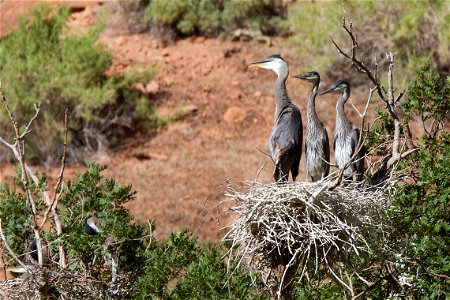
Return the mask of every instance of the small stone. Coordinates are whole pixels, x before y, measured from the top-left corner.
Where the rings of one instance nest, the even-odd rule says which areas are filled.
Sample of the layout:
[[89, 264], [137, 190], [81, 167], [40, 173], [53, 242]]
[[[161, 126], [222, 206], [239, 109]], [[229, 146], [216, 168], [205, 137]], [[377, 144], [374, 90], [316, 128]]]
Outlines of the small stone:
[[196, 105], [192, 104], [188, 104], [184, 106], [183, 106], [180, 111], [181, 116], [186, 116], [191, 114], [197, 111], [198, 109], [198, 107]]
[[252, 95], [255, 97], [261, 97], [262, 96], [262, 92], [261, 91], [257, 91]]
[[166, 154], [153, 152], [148, 152], [148, 156], [153, 159], [160, 160], [164, 161], [168, 159], [168, 156]]
[[238, 107], [233, 106], [233, 107], [228, 108], [223, 117], [224, 121], [229, 124], [235, 124], [240, 123], [245, 120], [246, 116], [247, 118], [247, 114], [246, 110], [243, 109]]
[[116, 43], [118, 46], [122, 46], [127, 42], [127, 38], [124, 36], [120, 36], [116, 38]]
[[206, 39], [204, 38], [206, 37], [197, 37], [195, 40], [196, 43], [204, 43]]
[[153, 80], [145, 85], [145, 91], [150, 94], [155, 94], [159, 92], [160, 88], [160, 87], [158, 82]]
[[146, 91], [146, 89], [143, 84], [138, 82], [139, 83], [133, 83], [132, 86], [134, 89], [141, 91], [139, 92], [145, 93]]

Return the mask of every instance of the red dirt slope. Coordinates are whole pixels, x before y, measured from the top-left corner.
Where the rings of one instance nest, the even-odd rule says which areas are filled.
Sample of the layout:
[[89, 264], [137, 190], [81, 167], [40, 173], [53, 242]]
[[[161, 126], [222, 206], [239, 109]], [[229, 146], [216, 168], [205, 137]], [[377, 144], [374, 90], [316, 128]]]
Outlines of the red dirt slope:
[[[149, 100], [162, 107], [157, 112], [162, 116], [169, 116], [175, 112], [182, 117], [161, 128], [154, 135], [142, 134], [127, 138], [115, 153], [100, 153], [91, 159], [109, 165], [105, 175], [123, 183], [132, 184], [137, 193], [137, 199], [128, 204], [128, 208], [143, 221], [154, 219], [157, 225], [156, 237], [165, 237], [168, 232], [187, 226], [202, 239], [218, 240], [224, 233], [219, 230], [228, 224], [229, 219], [225, 214], [228, 203], [220, 203], [225, 200], [223, 184], [229, 179], [236, 184], [242, 181], [254, 180], [260, 168], [265, 166], [259, 177], [259, 181], [270, 181], [273, 167], [270, 158], [259, 151], [267, 152], [267, 140], [273, 121], [274, 104], [273, 95], [274, 74], [267, 70], [247, 69], [247, 63], [274, 53], [282, 53], [290, 63], [291, 72], [304, 71], [299, 60], [282, 46], [283, 40], [275, 40], [272, 46], [255, 42], [235, 42], [224, 39], [188, 38], [165, 47], [147, 34], [133, 35], [119, 35], [111, 29], [99, 40], [108, 46], [116, 58], [110, 72], [120, 72], [129, 67], [141, 67], [159, 64], [159, 70], [154, 81], [139, 87], [149, 93]], [[291, 98], [300, 108], [305, 119], [306, 97], [311, 86], [289, 77], [287, 85]], [[331, 136], [334, 122], [336, 96], [318, 98], [317, 109]], [[92, 9], [72, 14], [71, 23], [79, 29], [91, 22], [96, 10]], [[12, 171], [11, 166], [0, 166], [0, 182], [7, 180]], [[69, 179], [83, 171], [83, 166], [70, 166], [66, 174]], [[299, 180], [304, 180], [304, 165], [302, 160]], [[57, 170], [49, 170], [52, 179], [56, 176]], [[360, 108], [363, 101], [355, 101]], [[6, 2], [0, 6], [3, 12]]]

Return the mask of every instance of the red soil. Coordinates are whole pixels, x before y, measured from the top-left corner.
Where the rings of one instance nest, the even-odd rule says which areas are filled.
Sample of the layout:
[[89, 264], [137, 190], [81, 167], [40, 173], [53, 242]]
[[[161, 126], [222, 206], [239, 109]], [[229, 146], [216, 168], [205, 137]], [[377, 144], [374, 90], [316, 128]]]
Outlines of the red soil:
[[[165, 46], [147, 34], [131, 35], [119, 35], [111, 29], [100, 39], [111, 51], [115, 57], [111, 72], [121, 72], [126, 68], [159, 65], [159, 70], [154, 80], [147, 85], [138, 87], [149, 92], [149, 101], [161, 106], [157, 113], [166, 116], [176, 110], [181, 110], [185, 116], [158, 129], [156, 134], [140, 134], [127, 138], [115, 152], [101, 153], [91, 159], [109, 165], [104, 175], [124, 184], [132, 184], [137, 193], [137, 198], [126, 205], [143, 222], [149, 219], [155, 220], [157, 225], [156, 237], [165, 237], [167, 233], [183, 227], [189, 227], [200, 239], [217, 240], [223, 236], [223, 228], [231, 221], [226, 212], [231, 203], [222, 203], [226, 200], [224, 185], [229, 179], [237, 186], [243, 181], [253, 181], [260, 168], [264, 167], [259, 177], [259, 181], [270, 181], [273, 167], [270, 158], [259, 151], [267, 152], [267, 140], [273, 121], [274, 104], [273, 95], [274, 74], [266, 70], [247, 69], [248, 63], [274, 53], [282, 53], [290, 64], [291, 74], [302, 69], [302, 62], [291, 52], [283, 46], [284, 40], [274, 40], [272, 46], [254, 41], [246, 42], [235, 42], [225, 39], [188, 38]], [[17, 15], [28, 9], [38, 1], [6, 1], [0, 5], [2, 34], [11, 30], [16, 22]], [[299, 106], [305, 120], [306, 116], [306, 98], [311, 86], [289, 77], [287, 85], [292, 101]], [[331, 137], [334, 123], [336, 96], [318, 98], [317, 110]], [[74, 13], [71, 18], [71, 27], [80, 30], [93, 23], [98, 4], [89, 3], [89, 9]], [[0, 165], [0, 183], [10, 180], [13, 170], [11, 165]], [[66, 179], [74, 178], [75, 174], [83, 172], [84, 166], [69, 166], [66, 172]], [[56, 179], [58, 169], [46, 170], [40, 167], [38, 171], [49, 172], [50, 179]], [[365, 100], [353, 97], [353, 101], [361, 110]], [[304, 164], [302, 160], [299, 180], [304, 180]], [[348, 110], [356, 122], [356, 115], [350, 106]]]

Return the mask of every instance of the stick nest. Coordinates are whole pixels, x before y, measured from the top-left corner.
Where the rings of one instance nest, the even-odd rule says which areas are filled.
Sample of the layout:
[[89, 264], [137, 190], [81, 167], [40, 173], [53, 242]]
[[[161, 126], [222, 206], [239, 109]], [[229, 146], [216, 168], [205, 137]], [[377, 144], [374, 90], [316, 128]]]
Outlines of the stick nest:
[[73, 300], [102, 299], [123, 299], [130, 295], [131, 291], [131, 284], [119, 277], [114, 283], [110, 282], [105, 282], [91, 277], [79, 271], [69, 270], [53, 270], [47, 267], [39, 268], [36, 266], [31, 269], [30, 273], [27, 273], [18, 278], [0, 282], [0, 299], [18, 300], [27, 299], [69, 299]]
[[245, 192], [238, 192], [229, 186], [226, 196], [238, 204], [230, 209], [238, 215], [225, 238], [232, 241], [233, 246], [228, 255], [237, 259], [239, 266], [242, 262], [265, 277], [266, 284], [273, 276], [273, 271], [280, 265], [286, 268], [274, 283], [281, 286], [289, 266], [295, 267], [294, 276], [298, 266], [301, 271], [300, 279], [312, 269], [315, 273], [323, 262], [333, 273], [333, 267], [340, 263], [347, 263], [348, 254], [353, 252], [362, 257], [368, 250], [368, 237], [374, 228], [382, 228], [380, 212], [385, 210], [389, 205], [393, 189], [391, 185], [369, 186], [362, 183], [347, 183], [330, 190], [328, 181], [313, 182], [296, 182], [277, 185], [271, 184], [249, 183], [249, 190]]

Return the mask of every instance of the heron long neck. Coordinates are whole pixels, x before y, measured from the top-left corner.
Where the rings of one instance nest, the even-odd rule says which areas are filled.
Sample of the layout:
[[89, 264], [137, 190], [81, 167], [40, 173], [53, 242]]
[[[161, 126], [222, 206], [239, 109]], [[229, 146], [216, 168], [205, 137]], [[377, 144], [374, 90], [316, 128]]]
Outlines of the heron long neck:
[[344, 128], [342, 129], [350, 130], [351, 126], [351, 124], [347, 117], [345, 113], [344, 106], [349, 97], [350, 93], [350, 91], [346, 89], [343, 94], [338, 101], [336, 107], [337, 114], [336, 117], [336, 127], [335, 131], [339, 128]]
[[317, 94], [318, 88], [320, 82], [318, 80], [316, 83], [315, 81], [312, 89], [309, 95], [308, 101], [307, 112], [308, 128], [314, 127], [318, 127], [320, 126], [320, 122], [317, 115], [315, 108], [315, 99]]
[[274, 117], [276, 121], [280, 113], [285, 106], [290, 102], [287, 91], [285, 83], [289, 73], [288, 68], [287, 66], [284, 66], [280, 71], [276, 80], [275, 85], [275, 100], [276, 104], [275, 115]]

